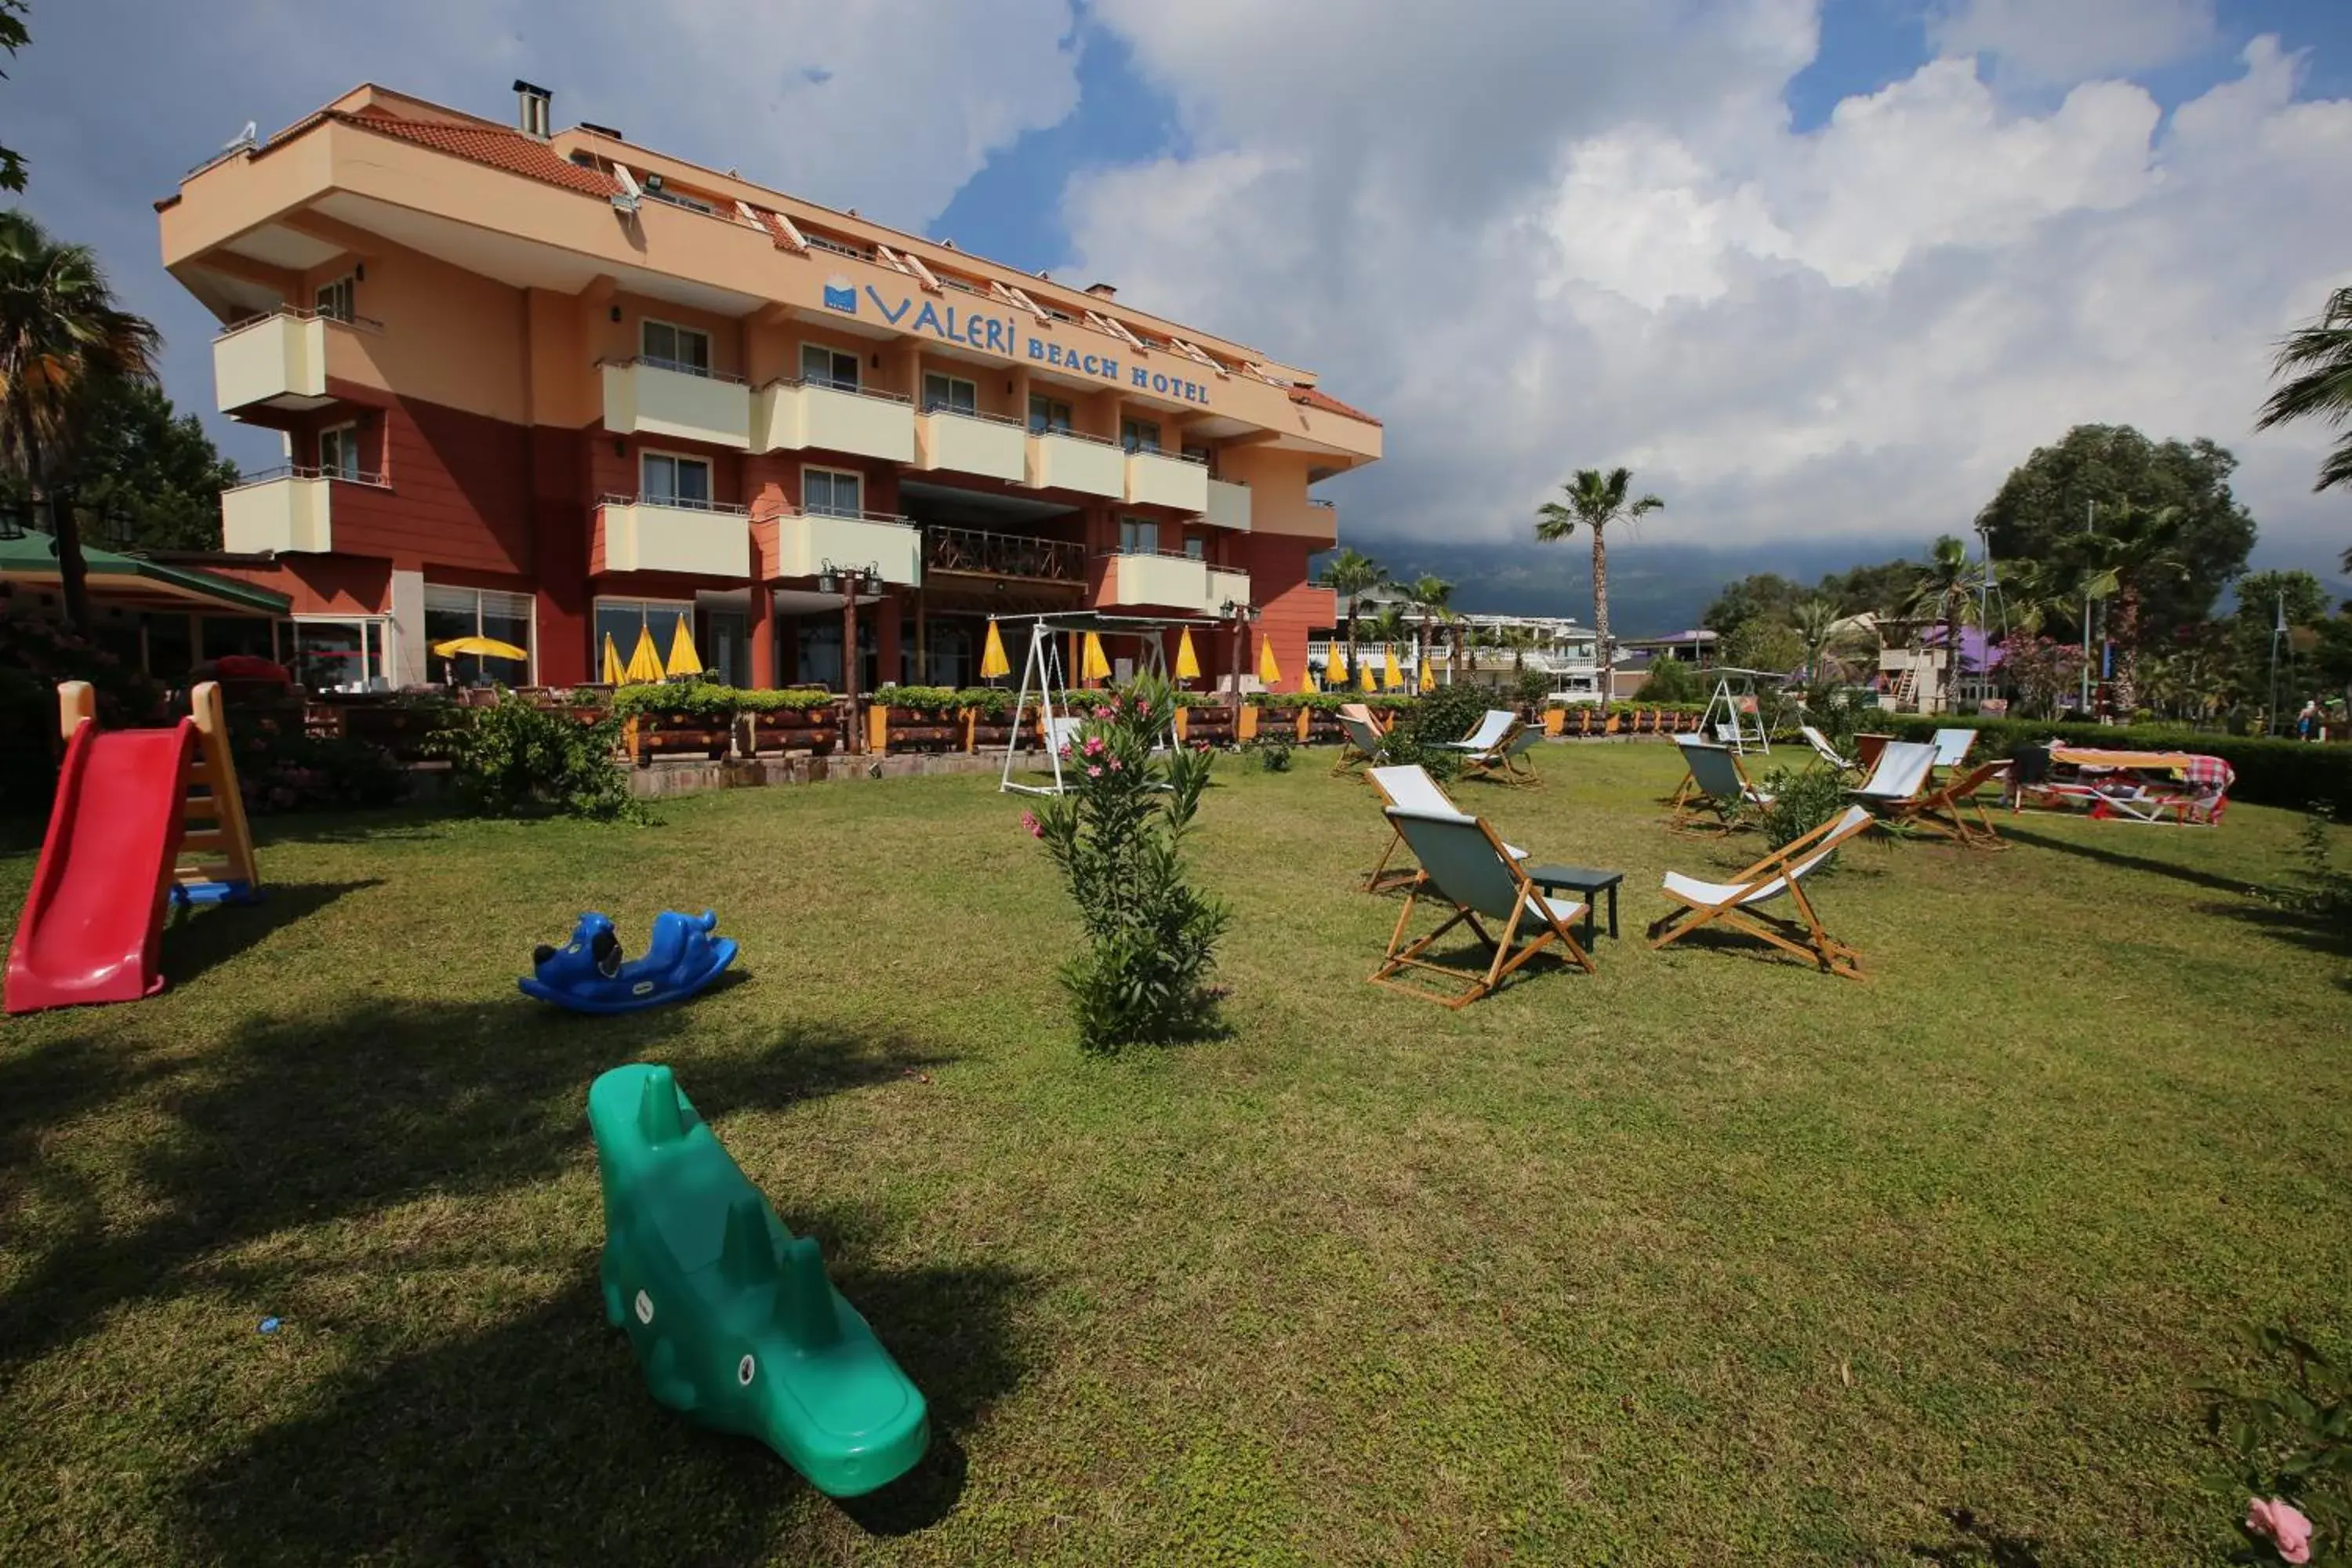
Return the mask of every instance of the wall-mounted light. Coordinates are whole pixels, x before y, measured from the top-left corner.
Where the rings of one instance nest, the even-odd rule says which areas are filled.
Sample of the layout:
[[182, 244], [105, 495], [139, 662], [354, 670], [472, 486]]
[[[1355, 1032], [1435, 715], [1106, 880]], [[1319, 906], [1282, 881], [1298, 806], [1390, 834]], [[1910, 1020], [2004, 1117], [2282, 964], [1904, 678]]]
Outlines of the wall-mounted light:
[[625, 456], [626, 450], [625, 440], [615, 437], [613, 443], [614, 454], [616, 458]]
[[871, 356], [871, 364], [873, 368], [880, 368], [881, 363], [880, 357], [877, 352]]
[[364, 262], [355, 263], [353, 275], [355, 281], [364, 281], [366, 277]]
[[623, 312], [621, 307], [615, 304], [610, 307], [609, 318], [612, 322], [618, 323], [623, 321]]

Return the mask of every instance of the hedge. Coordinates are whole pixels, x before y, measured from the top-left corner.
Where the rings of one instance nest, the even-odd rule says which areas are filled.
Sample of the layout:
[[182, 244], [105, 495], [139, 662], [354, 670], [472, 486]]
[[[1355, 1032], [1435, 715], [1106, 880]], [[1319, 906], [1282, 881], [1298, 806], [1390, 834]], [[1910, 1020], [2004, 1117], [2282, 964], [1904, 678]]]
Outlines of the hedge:
[[2064, 743], [2119, 750], [2184, 751], [2217, 756], [2228, 763], [2237, 776], [2229, 795], [2234, 800], [2301, 811], [2323, 805], [2340, 818], [2352, 820], [2352, 744], [2199, 731], [2178, 726], [2112, 726], [2011, 719], [1944, 719], [1934, 716], [1865, 714], [1860, 728], [1908, 740], [1927, 740], [1938, 728], [1958, 727], [1978, 731], [1979, 755], [2004, 756], [2021, 746], [2054, 739]]
[[706, 720], [724, 721], [744, 712], [806, 710], [831, 706], [836, 700], [833, 694], [820, 690], [772, 690], [740, 689], [708, 682], [646, 684], [621, 687], [613, 697], [613, 712], [623, 717], [639, 714], [682, 714]]

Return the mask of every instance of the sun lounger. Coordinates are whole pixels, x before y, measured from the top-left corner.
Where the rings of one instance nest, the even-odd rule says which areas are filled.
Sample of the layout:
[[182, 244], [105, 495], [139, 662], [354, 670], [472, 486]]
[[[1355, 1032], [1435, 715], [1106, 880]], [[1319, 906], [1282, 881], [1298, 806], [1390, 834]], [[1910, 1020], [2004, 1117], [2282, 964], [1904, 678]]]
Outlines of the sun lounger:
[[1485, 712], [1479, 725], [1469, 736], [1450, 744], [1451, 749], [1472, 754], [1492, 752], [1502, 744], [1517, 721], [1515, 712], [1499, 710], [1489, 710]]
[[1935, 764], [1936, 750], [1930, 743], [1889, 742], [1881, 749], [1867, 778], [1859, 785], [1846, 792], [1853, 800], [1873, 808], [1893, 806], [1919, 795]]
[[1813, 725], [1800, 725], [1800, 733], [1819, 759], [1841, 773], [1858, 773], [1862, 772], [1860, 762], [1841, 755], [1822, 731]]
[[[1414, 811], [1391, 806], [1386, 814], [1422, 866], [1372, 982], [1456, 1009], [1493, 992], [1504, 980], [1556, 942], [1567, 960], [1591, 973], [1593, 963], [1570, 929], [1586, 910], [1582, 901], [1547, 898], [1528, 879], [1519, 862], [1482, 818]], [[1438, 963], [1424, 956], [1437, 941], [1465, 923], [1493, 956], [1483, 971]], [[1426, 900], [1453, 910], [1430, 934], [1409, 942], [1406, 936], [1416, 910]], [[1462, 985], [1453, 991], [1434, 991], [1400, 978], [1408, 970], [1450, 977]], [[1490, 933], [1479, 917], [1502, 922], [1499, 935]]]
[[1532, 785], [1541, 782], [1525, 755], [1542, 739], [1540, 729], [1515, 722], [1505, 730], [1505, 738], [1496, 745], [1482, 752], [1465, 754], [1462, 762], [1463, 776], [1490, 779], [1514, 785]]
[[[1443, 815], [1449, 812], [1472, 821], [1472, 815], [1462, 811], [1418, 763], [1369, 767], [1364, 775], [1382, 799], [1383, 809], [1391, 806], [1427, 815]], [[1381, 892], [1402, 884], [1397, 881], [1383, 883], [1382, 879], [1389, 871], [1389, 860], [1405, 842], [1403, 836], [1392, 826], [1391, 839], [1366, 883], [1366, 892]], [[1514, 859], [1525, 860], [1528, 852], [1507, 843], [1504, 847]], [[1410, 867], [1398, 867], [1395, 874], [1408, 881], [1418, 873]]]
[[[1650, 946], [1656, 950], [1717, 922], [1813, 963], [1828, 973], [1860, 979], [1860, 958], [1854, 950], [1829, 937], [1803, 883], [1842, 845], [1875, 824], [1866, 808], [1856, 806], [1741, 871], [1728, 881], [1713, 882], [1668, 871], [1662, 889], [1678, 907], [1649, 927]], [[1786, 897], [1796, 910], [1796, 918], [1775, 915], [1761, 907]]]
[[1965, 761], [1978, 739], [1978, 731], [1972, 729], [1948, 728], [1935, 731], [1931, 742], [1936, 753], [1935, 767], [1939, 770], [1955, 769]]
[[1966, 848], [2003, 849], [2009, 846], [1997, 833], [1979, 797], [1985, 785], [2011, 768], [2011, 761], [2003, 759], [1983, 763], [1965, 774], [1948, 775], [1940, 784], [1931, 779], [1916, 796], [1888, 803], [1882, 808], [1885, 820], [1891, 826], [1910, 827], [1951, 839]]
[[1748, 825], [1755, 813], [1771, 805], [1773, 797], [1756, 789], [1747, 777], [1736, 753], [1726, 746], [1690, 739], [1682, 743], [1682, 752], [1690, 770], [1688, 787], [1668, 825], [1676, 831], [1708, 830], [1727, 833]]

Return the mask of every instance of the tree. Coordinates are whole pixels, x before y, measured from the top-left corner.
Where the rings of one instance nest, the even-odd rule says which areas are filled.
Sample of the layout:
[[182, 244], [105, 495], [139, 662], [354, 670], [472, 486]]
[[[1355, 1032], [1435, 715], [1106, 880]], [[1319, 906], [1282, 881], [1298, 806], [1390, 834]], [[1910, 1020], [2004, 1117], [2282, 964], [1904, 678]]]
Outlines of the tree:
[[1806, 648], [1799, 633], [1783, 620], [1758, 615], [1739, 623], [1725, 639], [1725, 661], [1730, 667], [1781, 673], [1794, 671], [1806, 658]]
[[1389, 583], [1388, 574], [1374, 561], [1349, 548], [1341, 548], [1326, 568], [1325, 582], [1343, 604], [1347, 672], [1352, 681], [1357, 674], [1356, 647], [1359, 606], [1361, 597]]
[[1801, 650], [1804, 679], [1809, 685], [1825, 680], [1841, 681], [1849, 674], [1843, 654], [1853, 639], [1841, 625], [1846, 618], [1835, 602], [1826, 595], [1815, 594], [1797, 603], [1790, 621]]
[[[2283, 338], [2273, 363], [2273, 379], [2284, 379], [2263, 406], [2255, 427], [2259, 430], [2305, 418], [2315, 418], [2333, 429], [2341, 429], [2352, 416], [2352, 288], [2338, 288], [2330, 294], [2315, 321]], [[2322, 463], [2315, 490], [2338, 486], [2352, 486], [2352, 432], [2339, 437]], [[2352, 551], [2346, 552], [2343, 569], [2352, 573]]]
[[2180, 537], [2175, 553], [2183, 572], [2177, 578], [2147, 587], [2140, 607], [2155, 637], [2167, 637], [2179, 627], [2208, 617], [2222, 588], [2243, 570], [2256, 533], [2254, 520], [2229, 489], [2235, 457], [2209, 439], [2153, 441], [2131, 426], [2079, 426], [2055, 446], [2037, 448], [2006, 480], [1978, 517], [1997, 560], [2046, 562], [2061, 554], [2063, 540], [2105, 525], [2113, 510], [2128, 506], [2148, 516], [2170, 507], [2179, 515]]
[[2021, 630], [2013, 632], [2003, 640], [2001, 668], [2006, 683], [2019, 695], [2023, 716], [2055, 717], [2065, 698], [2076, 692], [2084, 667], [2081, 650], [2071, 642], [2056, 640]]
[[[236, 465], [222, 458], [194, 416], [180, 416], [159, 388], [114, 377], [100, 384], [90, 406], [76, 474], [75, 498], [84, 511], [118, 516], [126, 523], [126, 543], [146, 549], [209, 550], [220, 544], [219, 492], [239, 481]], [[22, 483], [11, 475], [0, 480], [11, 501], [27, 501]]]
[[1832, 601], [1842, 615], [1890, 615], [1915, 590], [1921, 570], [1916, 563], [1901, 558], [1887, 563], [1855, 567], [1843, 574], [1824, 574], [1816, 592]]
[[[2116, 605], [2108, 633], [2119, 651], [2111, 684], [2115, 708], [2128, 720], [2138, 705], [2137, 662], [2146, 632], [2142, 611], [2151, 595], [2186, 576], [2190, 570], [2183, 558], [2186, 525], [2179, 509], [2171, 506], [2152, 510], [2125, 503], [2103, 518], [2097, 530], [2061, 542], [2062, 554], [2082, 562], [2091, 574], [2084, 589], [2095, 596], [2112, 596]], [[2173, 635], [2187, 629], [2186, 624], [2170, 628]]]
[[119, 308], [92, 252], [87, 247], [56, 243], [21, 210], [0, 213], [0, 467], [21, 480], [28, 496], [47, 503], [56, 539], [65, 613], [79, 631], [90, 626], [87, 577], [74, 510], [67, 491], [88, 438], [92, 406], [114, 380], [153, 384], [160, 336], [151, 322]]
[[1774, 574], [1765, 573], [1746, 576], [1724, 586], [1702, 615], [1700, 626], [1727, 637], [1743, 623], [1756, 618], [1789, 622], [1804, 591], [1798, 584]]
[[1978, 591], [1982, 582], [1982, 569], [1969, 559], [1963, 541], [1948, 534], [1936, 540], [1917, 582], [1898, 610], [1899, 619], [1937, 621], [1940, 625], [1945, 653], [1940, 674], [1938, 697], [1941, 711], [1953, 711], [1962, 651], [1958, 638], [1959, 627], [1979, 620]]
[[1705, 696], [1704, 684], [1695, 665], [1662, 651], [1652, 659], [1645, 679], [1634, 694], [1634, 700], [1645, 702], [1693, 703]]
[[1404, 589], [1407, 600], [1422, 610], [1418, 637], [1418, 668], [1427, 668], [1432, 646], [1433, 623], [1446, 616], [1454, 584], [1434, 575], [1422, 574]]
[[[5, 49], [12, 58], [29, 42], [28, 29], [22, 18], [26, 13], [28, 0], [0, 0], [0, 49]], [[26, 185], [26, 172], [24, 158], [13, 150], [0, 145], [0, 189], [22, 193]], [[0, 72], [0, 79], [5, 79], [5, 72]]]
[[1618, 521], [1630, 522], [1663, 508], [1664, 502], [1653, 493], [1628, 501], [1631, 472], [1621, 466], [1606, 473], [1591, 468], [1577, 470], [1572, 479], [1561, 486], [1568, 502], [1549, 501], [1538, 509], [1536, 536], [1539, 542], [1566, 542], [1580, 522], [1588, 531], [1591, 542], [1596, 651], [1601, 669], [1606, 672], [1611, 663], [1611, 633], [1607, 595], [1606, 528]]

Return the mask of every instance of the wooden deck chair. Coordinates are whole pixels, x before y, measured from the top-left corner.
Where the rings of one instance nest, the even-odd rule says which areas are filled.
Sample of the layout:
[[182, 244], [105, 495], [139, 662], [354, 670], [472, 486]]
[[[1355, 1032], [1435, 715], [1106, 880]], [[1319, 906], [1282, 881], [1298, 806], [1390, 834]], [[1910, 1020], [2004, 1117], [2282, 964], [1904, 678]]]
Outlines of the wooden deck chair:
[[1866, 780], [1847, 792], [1851, 799], [1871, 808], [1894, 808], [1920, 795], [1935, 763], [1936, 751], [1930, 743], [1890, 742], [1882, 747]]
[[1841, 774], [1859, 774], [1863, 770], [1858, 761], [1842, 756], [1817, 727], [1807, 724], [1799, 726], [1801, 734], [1818, 759]]
[[1867, 733], [1857, 733], [1853, 738], [1854, 759], [1858, 768], [1865, 773], [1874, 767], [1880, 753], [1893, 737], [1885, 734]]
[[[1391, 806], [1429, 815], [1454, 814], [1470, 821], [1471, 814], [1464, 813], [1418, 763], [1369, 767], [1364, 775], [1381, 798], [1383, 809]], [[1412, 868], [1399, 866], [1392, 874], [1401, 879], [1383, 883], [1383, 875], [1390, 875], [1389, 862], [1405, 838], [1391, 824], [1390, 841], [1366, 883], [1366, 892], [1388, 891], [1418, 875]], [[1524, 860], [1528, 852], [1507, 843], [1504, 847], [1514, 859]]]
[[[1802, 883], [1843, 844], [1875, 825], [1868, 810], [1857, 805], [1719, 884], [1669, 871], [1664, 875], [1663, 891], [1679, 906], [1649, 927], [1650, 947], [1656, 950], [1717, 921], [1790, 953], [1812, 961], [1824, 972], [1861, 979], [1859, 953], [1829, 936]], [[1766, 912], [1759, 908], [1786, 896], [1796, 909], [1794, 919]]]
[[1487, 751], [1465, 754], [1461, 764], [1464, 778], [1484, 778], [1516, 786], [1538, 784], [1541, 781], [1525, 756], [1543, 737], [1539, 727], [1517, 723], [1506, 729], [1504, 740]]
[[1499, 747], [1517, 722], [1517, 715], [1509, 710], [1489, 710], [1485, 712], [1477, 728], [1463, 740], [1448, 743], [1450, 749], [1471, 754], [1491, 752]]
[[1340, 776], [1377, 762], [1381, 745], [1381, 732], [1367, 709], [1359, 704], [1349, 704], [1339, 711], [1339, 720], [1344, 734], [1340, 755], [1331, 771], [1332, 776]]
[[1705, 830], [1727, 833], [1748, 825], [1755, 813], [1772, 805], [1773, 797], [1759, 791], [1748, 781], [1736, 753], [1729, 747], [1691, 739], [1682, 744], [1683, 754], [1690, 769], [1690, 786], [1667, 826], [1676, 831]]
[[1998, 775], [2005, 774], [2012, 764], [2007, 758], [1979, 764], [1965, 775], [1948, 775], [1941, 784], [1930, 781], [1918, 794], [1907, 799], [1888, 803], [1885, 819], [1892, 826], [1908, 826], [1951, 839], [1964, 847], [1999, 850], [2010, 847], [1996, 831], [1979, 797], [1982, 789]]
[[1672, 737], [1685, 763], [1685, 773], [1672, 794], [1665, 800], [1664, 804], [1678, 814], [1696, 787], [1695, 778], [1689, 768], [1687, 748], [1706, 743], [1705, 737], [1698, 732], [1678, 733]]
[[1935, 768], [1938, 770], [1955, 769], [1964, 762], [1977, 741], [1979, 732], [1972, 729], [1949, 728], [1936, 730], [1931, 742], [1936, 752]]
[[[1421, 866], [1379, 967], [1369, 981], [1456, 1009], [1492, 993], [1504, 980], [1556, 942], [1567, 960], [1591, 973], [1595, 965], [1573, 934], [1572, 925], [1585, 912], [1582, 901], [1546, 898], [1484, 819], [1412, 811], [1391, 806], [1386, 813]], [[1484, 972], [1435, 962], [1424, 956], [1435, 942], [1464, 923], [1493, 954]], [[1415, 910], [1425, 899], [1450, 907], [1453, 912], [1428, 935], [1409, 942], [1407, 936]], [[1456, 990], [1438, 992], [1398, 978], [1409, 970], [1447, 976], [1463, 984]], [[1480, 917], [1502, 922], [1499, 935], [1489, 932]]]

